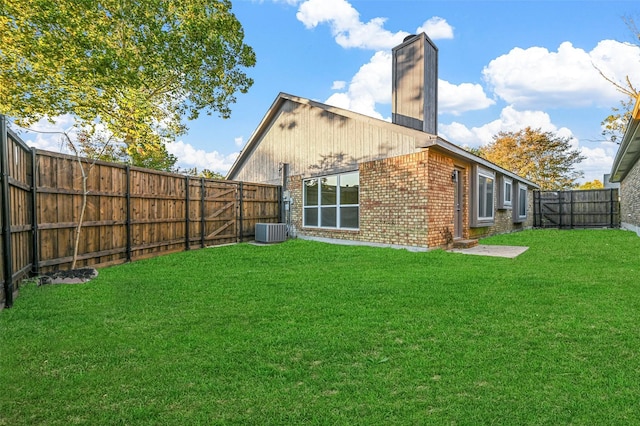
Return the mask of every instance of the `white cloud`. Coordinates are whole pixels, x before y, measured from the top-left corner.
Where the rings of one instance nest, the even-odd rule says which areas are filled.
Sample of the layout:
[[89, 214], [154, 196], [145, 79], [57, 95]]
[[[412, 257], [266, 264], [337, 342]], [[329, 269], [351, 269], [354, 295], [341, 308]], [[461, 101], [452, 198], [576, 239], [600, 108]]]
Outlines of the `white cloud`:
[[[603, 40], [590, 52], [575, 47], [569, 42], [562, 43], [554, 53], [542, 47], [532, 47], [527, 49], [515, 48], [508, 53], [493, 60], [484, 68], [483, 73], [485, 79], [499, 97], [519, 108], [536, 108], [566, 106], [572, 107], [609, 106], [622, 98], [621, 94], [601, 76], [595, 66], [601, 69], [610, 77], [622, 82], [627, 74], [640, 67], [640, 47], [609, 40]], [[640, 83], [637, 73], [632, 76], [636, 85]]]
[[584, 177], [580, 181], [592, 181], [596, 179], [603, 181], [603, 175], [610, 172], [613, 162], [615, 154], [615, 149], [612, 153], [606, 146], [608, 144], [601, 144], [601, 146], [595, 148], [581, 147], [579, 151], [587, 158], [579, 164], [578, 168], [584, 172]]
[[193, 148], [195, 147], [182, 141], [179, 141], [167, 144], [167, 151], [171, 154], [175, 155], [178, 159], [177, 165], [184, 168], [189, 168], [196, 167], [201, 170], [206, 168], [224, 174], [226, 174], [233, 164], [239, 153], [236, 152], [228, 155], [224, 155], [216, 151], [206, 152], [205, 150]]
[[502, 131], [509, 132], [518, 131], [525, 127], [539, 128], [543, 131], [551, 131], [563, 137], [573, 138], [572, 132], [566, 127], [559, 128], [551, 122], [551, 118], [546, 112], [529, 110], [521, 111], [516, 110], [513, 106], [507, 106], [502, 110], [499, 118], [482, 126], [469, 128], [463, 124], [455, 122], [439, 125], [439, 134], [445, 139], [457, 144], [476, 147], [488, 144], [493, 140], [493, 136]]
[[591, 181], [595, 179], [602, 180], [605, 173], [609, 173], [618, 146], [609, 142], [604, 142], [593, 148], [586, 147], [579, 144], [579, 140], [574, 137], [572, 131], [565, 127], [559, 127], [554, 124], [548, 114], [542, 111], [518, 111], [512, 105], [503, 109], [499, 118], [484, 125], [470, 128], [461, 123], [439, 124], [439, 133], [443, 138], [459, 145], [477, 147], [490, 143], [495, 135], [502, 131], [507, 132], [515, 132], [527, 126], [534, 128], [539, 128], [543, 131], [549, 131], [561, 137], [570, 139], [571, 148], [579, 150], [587, 158], [576, 165], [576, 169], [583, 171], [585, 176], [579, 182]]
[[468, 111], [485, 109], [495, 104], [495, 101], [487, 97], [482, 86], [478, 84], [464, 83], [457, 85], [452, 84], [444, 80], [438, 80], [438, 109], [440, 113], [450, 113], [454, 115], [459, 115], [464, 112]]
[[374, 54], [368, 63], [362, 66], [354, 76], [349, 84], [347, 92], [342, 92], [334, 94], [325, 101], [328, 104], [351, 110], [357, 112], [378, 118], [382, 118], [381, 114], [375, 110], [376, 103], [391, 103], [391, 56], [390, 52], [380, 51]]
[[388, 49], [402, 42], [402, 40], [408, 33], [401, 31], [394, 33], [384, 29], [385, 18], [374, 18], [366, 23], [362, 22], [358, 11], [348, 2], [344, 0], [308, 0], [301, 4], [296, 15], [297, 19], [303, 23], [306, 28], [312, 29], [323, 23], [328, 23], [337, 43], [344, 48], [360, 48], [376, 50], [381, 49]]
[[68, 154], [71, 153], [67, 146], [67, 141], [62, 132], [66, 132], [72, 140], [75, 140], [75, 136], [77, 132], [74, 127], [75, 121], [72, 115], [67, 114], [49, 119], [44, 118], [33, 124], [29, 129], [25, 129], [14, 126], [12, 128], [27, 145], [38, 149], [64, 153]]
[[345, 88], [346, 86], [346, 82], [341, 80], [336, 80], [338, 81], [334, 81], [331, 88], [333, 90], [341, 90]]
[[237, 147], [241, 147], [245, 145], [244, 138], [242, 137], [236, 137], [235, 139], [234, 137], [234, 142]]
[[[302, 2], [296, 16], [307, 28], [312, 29], [323, 23], [328, 24], [337, 43], [344, 48], [358, 48], [376, 50], [389, 49], [401, 43], [409, 33], [403, 31], [391, 32], [383, 28], [387, 18], [376, 17], [367, 22], [362, 22], [358, 11], [347, 0], [310, 0]], [[417, 29], [418, 34], [423, 31], [427, 33], [432, 40], [453, 38], [453, 29], [444, 18], [433, 17], [426, 21]]]
[[[368, 63], [362, 66], [349, 83], [347, 91], [334, 94], [327, 99], [325, 103], [371, 116], [377, 118], [383, 117], [376, 109], [376, 104], [391, 104], [391, 69], [392, 55], [387, 51], [379, 51], [374, 54]], [[439, 102], [438, 107], [440, 112], [458, 115], [464, 112], [488, 108], [496, 102], [487, 97], [482, 87], [478, 84], [464, 83], [460, 85], [454, 85], [446, 81], [439, 80], [438, 93]], [[336, 87], [335, 81], [332, 88]]]
[[428, 35], [430, 39], [434, 40], [439, 39], [454, 39], [453, 30], [454, 28], [443, 18], [435, 16], [428, 20], [423, 23], [416, 31], [418, 34], [424, 32]]

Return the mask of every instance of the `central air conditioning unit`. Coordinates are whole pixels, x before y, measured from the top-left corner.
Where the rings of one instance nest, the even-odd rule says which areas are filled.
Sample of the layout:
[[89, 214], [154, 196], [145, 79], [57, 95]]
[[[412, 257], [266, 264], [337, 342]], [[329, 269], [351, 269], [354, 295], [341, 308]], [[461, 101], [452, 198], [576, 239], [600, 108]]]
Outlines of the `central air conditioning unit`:
[[255, 242], [267, 243], [284, 242], [287, 238], [287, 225], [283, 223], [257, 223], [255, 229]]

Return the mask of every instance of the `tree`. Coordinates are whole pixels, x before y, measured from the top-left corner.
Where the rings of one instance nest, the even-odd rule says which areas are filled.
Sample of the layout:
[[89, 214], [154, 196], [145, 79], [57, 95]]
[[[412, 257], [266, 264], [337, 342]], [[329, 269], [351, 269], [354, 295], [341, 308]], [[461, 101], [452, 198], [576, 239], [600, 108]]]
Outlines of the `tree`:
[[600, 180], [596, 179], [595, 180], [583, 183], [583, 184], [578, 187], [578, 189], [584, 190], [595, 189], [603, 189], [604, 185]]
[[[623, 137], [630, 119], [636, 99], [640, 92], [634, 96], [631, 91], [624, 93], [629, 96], [624, 100], [620, 101], [620, 107], [612, 107], [612, 113], [601, 122], [602, 129], [602, 135], [611, 142], [619, 144]], [[634, 90], [632, 86], [629, 86]]]
[[517, 132], [501, 132], [494, 136], [490, 144], [480, 148], [480, 156], [512, 172], [528, 179], [537, 184], [544, 190], [552, 190], [576, 187], [576, 180], [584, 174], [580, 171], [575, 170], [575, 166], [585, 158], [578, 149], [572, 149], [570, 139], [557, 136], [551, 132], [544, 132], [540, 129], [534, 129], [527, 127]]
[[54, 2], [43, 0], [3, 0], [0, 5], [0, 113], [14, 118], [19, 125], [27, 127], [41, 118], [72, 114], [76, 119], [78, 129], [92, 129], [99, 123], [116, 139], [124, 143], [126, 153], [135, 165], [148, 151], [153, 159], [147, 162], [165, 167], [166, 161], [158, 161], [165, 143], [184, 133], [186, 128], [181, 119], [196, 119], [201, 111], [216, 112], [224, 118], [228, 117], [237, 92], [246, 92], [253, 82], [242, 70], [255, 64], [255, 53], [243, 41], [244, 34], [241, 25], [232, 13], [230, 0], [150, 0], [146, 1], [120, 0], [89, 1], [61, 0]]
[[197, 167], [192, 167], [194, 168], [189, 168], [181, 170], [180, 169], [180, 173], [188, 176], [197, 177], [203, 177], [209, 179], [223, 180], [226, 178], [221, 174], [206, 168], [199, 171]]
[[[601, 123], [603, 128], [602, 135], [612, 142], [619, 144], [625, 132], [627, 124], [629, 123], [636, 99], [640, 96], [640, 91], [632, 83], [628, 75], [626, 77], [624, 82], [620, 82], [608, 76], [600, 69], [596, 67], [602, 77], [614, 86], [618, 91], [626, 96], [620, 103], [620, 107], [612, 107], [612, 113], [605, 118]], [[640, 46], [640, 30], [637, 26], [633, 17], [628, 16], [623, 19], [637, 45]]]
[[[209, 114], [216, 111], [223, 117], [228, 117], [237, 91], [246, 92], [253, 82], [242, 70], [255, 64], [255, 53], [243, 41], [243, 29], [233, 14], [229, 0], [150, 0], [146, 1], [122, 0], [84, 1], [67, 0], [2, 0], [0, 6], [0, 113], [12, 117], [19, 126], [28, 127], [40, 119], [70, 114], [76, 118], [75, 132], [60, 131], [78, 160], [82, 173], [83, 201], [76, 233], [73, 269], [87, 200], [86, 181], [96, 159], [127, 159], [131, 164], [172, 171], [177, 159], [167, 152], [165, 144], [187, 131], [182, 118], [195, 119], [203, 109]], [[79, 155], [88, 155], [93, 161], [86, 170]], [[69, 135], [74, 133], [80, 136], [75, 142]], [[107, 136], [99, 136], [98, 128]]]

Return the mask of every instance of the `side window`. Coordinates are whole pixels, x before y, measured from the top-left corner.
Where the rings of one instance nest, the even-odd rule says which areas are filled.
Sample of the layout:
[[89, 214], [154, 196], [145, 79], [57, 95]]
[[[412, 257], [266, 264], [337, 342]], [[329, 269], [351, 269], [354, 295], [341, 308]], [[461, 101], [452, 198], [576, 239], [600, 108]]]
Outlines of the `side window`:
[[497, 209], [507, 209], [512, 207], [513, 187], [513, 183], [512, 179], [507, 177], [503, 175], [499, 175], [497, 180], [498, 186]]
[[526, 186], [520, 185], [519, 183], [518, 187], [519, 193], [518, 208], [518, 212], [519, 218], [523, 219], [527, 217], [527, 190]]
[[487, 174], [479, 173], [478, 182], [478, 219], [480, 220], [493, 219], [494, 215], [494, 177]]
[[527, 186], [521, 183], [519, 183], [515, 186], [517, 190], [514, 193], [514, 207], [512, 217], [514, 223], [520, 223], [526, 220], [528, 213], [528, 195]]
[[487, 170], [480, 167], [476, 167], [472, 176], [471, 213], [470, 222], [470, 226], [475, 227], [479, 227], [490, 226], [494, 224], [495, 215], [496, 183], [495, 173]]

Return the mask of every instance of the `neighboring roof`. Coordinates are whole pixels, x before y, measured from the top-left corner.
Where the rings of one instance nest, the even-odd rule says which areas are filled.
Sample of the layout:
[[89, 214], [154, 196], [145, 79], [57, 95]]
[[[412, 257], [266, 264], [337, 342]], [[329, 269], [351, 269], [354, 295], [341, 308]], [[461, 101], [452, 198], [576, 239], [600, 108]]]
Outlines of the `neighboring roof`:
[[276, 98], [230, 169], [227, 175], [227, 179], [233, 179], [240, 170], [242, 166], [256, 148], [265, 132], [267, 132], [282, 106], [286, 101], [290, 101], [318, 108], [345, 117], [361, 121], [374, 123], [378, 126], [391, 128], [395, 131], [416, 137], [416, 149], [436, 147], [459, 158], [482, 165], [538, 189], [538, 185], [467, 151], [462, 148], [439, 137], [422, 131], [403, 126], [348, 110], [280, 92]]
[[611, 172], [610, 182], [619, 182], [623, 180], [629, 172], [640, 159], [640, 95], [638, 95], [634, 109], [614, 161]]

